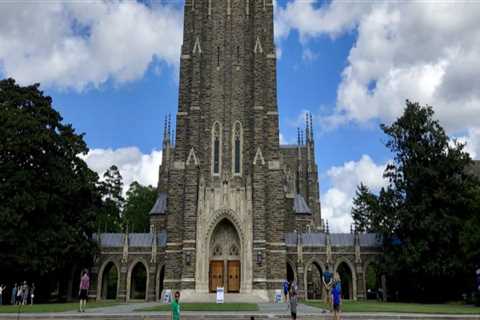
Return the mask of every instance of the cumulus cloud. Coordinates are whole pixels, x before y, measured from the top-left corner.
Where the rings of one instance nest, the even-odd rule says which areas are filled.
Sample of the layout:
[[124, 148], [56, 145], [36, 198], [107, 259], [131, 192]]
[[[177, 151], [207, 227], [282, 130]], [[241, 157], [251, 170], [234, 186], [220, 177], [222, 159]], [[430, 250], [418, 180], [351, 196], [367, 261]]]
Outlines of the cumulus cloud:
[[310, 39], [321, 36], [337, 37], [352, 31], [357, 31], [357, 38], [349, 53], [347, 64], [342, 74], [342, 79], [337, 91], [336, 111], [328, 118], [336, 126], [350, 121], [365, 123], [373, 119], [390, 122], [402, 113], [406, 99], [432, 105], [443, 126], [452, 134], [463, 131], [476, 132], [480, 127], [480, 86], [480, 63], [480, 2], [447, 2], [413, 1], [407, 2], [385, 1], [333, 1], [318, 8], [313, 0], [295, 0], [290, 2], [283, 8], [277, 8], [276, 22], [279, 26], [279, 37], [286, 37], [292, 31], [297, 31], [308, 53], [312, 50], [307, 44]]
[[150, 65], [161, 63], [174, 66], [178, 63], [182, 34], [182, 14], [180, 9], [169, 5], [154, 4], [151, 8], [137, 1], [53, 1], [34, 2], [10, 1], [2, 3], [0, 13], [0, 71], [4, 76], [13, 77], [21, 84], [39, 82], [46, 86], [53, 86], [81, 90], [88, 86], [97, 87], [110, 80], [117, 84], [141, 78]]
[[381, 187], [386, 186], [387, 181], [382, 177], [387, 163], [378, 165], [367, 155], [363, 155], [358, 161], [351, 161], [347, 162], [342, 166], [330, 168], [326, 174], [330, 182], [331, 186], [326, 192], [322, 194], [322, 217], [328, 221], [331, 231], [338, 232], [349, 232], [352, 221], [351, 214], [351, 210], [357, 186], [362, 182], [374, 192], [379, 191]]
[[124, 188], [124, 194], [133, 181], [136, 181], [143, 185], [151, 185], [155, 187], [157, 186], [159, 165], [161, 164], [162, 152], [161, 150], [154, 150], [149, 154], [144, 154], [136, 147], [125, 147], [127, 148], [111, 149], [91, 149], [87, 155], [83, 157], [86, 162], [91, 169], [98, 173], [101, 178], [106, 170], [113, 165], [117, 166], [123, 178]]

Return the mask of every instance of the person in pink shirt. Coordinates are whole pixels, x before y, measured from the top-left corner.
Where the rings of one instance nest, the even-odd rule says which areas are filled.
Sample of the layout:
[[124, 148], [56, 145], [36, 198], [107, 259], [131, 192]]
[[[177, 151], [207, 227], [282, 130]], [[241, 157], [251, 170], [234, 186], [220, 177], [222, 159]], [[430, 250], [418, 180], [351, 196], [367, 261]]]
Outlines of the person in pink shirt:
[[79, 312], [85, 312], [86, 305], [88, 296], [88, 292], [90, 284], [90, 278], [89, 278], [87, 269], [85, 269], [82, 274], [82, 276], [80, 282], [79, 293], [80, 303], [80, 307]]

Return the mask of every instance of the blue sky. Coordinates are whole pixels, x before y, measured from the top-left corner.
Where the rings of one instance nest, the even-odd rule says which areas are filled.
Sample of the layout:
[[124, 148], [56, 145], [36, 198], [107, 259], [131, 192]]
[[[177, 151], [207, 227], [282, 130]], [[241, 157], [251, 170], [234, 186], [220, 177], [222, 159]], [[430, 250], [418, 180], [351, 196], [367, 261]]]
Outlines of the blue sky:
[[[277, 56], [278, 105], [280, 114], [280, 131], [284, 142], [295, 143], [297, 125], [303, 126], [303, 113], [308, 110], [314, 114], [316, 157], [320, 175], [322, 213], [336, 231], [349, 231], [351, 201], [357, 184], [363, 181], [375, 191], [385, 184], [382, 175], [385, 164], [391, 157], [383, 144], [386, 138], [379, 129], [380, 122], [388, 123], [400, 115], [406, 98], [433, 105], [437, 116], [450, 134], [466, 142], [468, 150], [475, 159], [480, 153], [480, 90], [473, 83], [480, 83], [480, 4], [452, 3], [436, 6], [428, 2], [362, 2], [291, 0], [277, 2], [275, 13]], [[23, 84], [41, 82], [43, 90], [53, 98], [55, 107], [79, 132], [83, 132], [91, 153], [85, 158], [90, 166], [100, 173], [113, 163], [119, 166], [127, 184], [134, 180], [153, 185], [156, 180], [165, 114], [175, 114], [177, 107], [179, 50], [182, 31], [182, 2], [149, 1], [148, 5], [132, 1], [98, 2], [89, 3], [57, 2], [38, 4], [28, 2], [0, 4], [0, 75], [13, 77]]]

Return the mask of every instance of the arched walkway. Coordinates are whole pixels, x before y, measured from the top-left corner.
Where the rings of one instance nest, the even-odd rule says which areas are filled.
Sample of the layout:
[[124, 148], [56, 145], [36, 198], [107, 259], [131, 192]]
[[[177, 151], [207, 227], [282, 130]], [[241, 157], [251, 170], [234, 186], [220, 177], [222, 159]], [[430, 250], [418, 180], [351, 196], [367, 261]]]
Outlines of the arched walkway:
[[349, 265], [345, 261], [341, 262], [340, 262], [336, 269], [336, 272], [338, 272], [341, 280], [342, 296], [343, 299], [353, 299], [354, 297], [354, 291], [353, 284], [354, 284], [352, 271]]
[[146, 300], [147, 284], [147, 271], [146, 267], [143, 262], [138, 261], [131, 270], [130, 275], [130, 290], [129, 295], [130, 299], [141, 300]]
[[118, 272], [116, 265], [111, 261], [103, 268], [103, 273], [101, 279], [102, 283], [101, 284], [101, 298], [105, 300], [106, 299], [116, 299], [118, 290], [119, 283], [119, 279]]
[[322, 278], [323, 272], [321, 267], [319, 263], [314, 261], [307, 267], [306, 274], [306, 295], [307, 299], [317, 300], [321, 299], [323, 295], [323, 291]]
[[294, 269], [290, 263], [291, 262], [287, 262], [286, 264], [287, 276], [286, 278], [288, 282], [291, 282], [295, 280], [295, 274]]
[[164, 287], [164, 281], [165, 269], [165, 265], [163, 265], [158, 269], [157, 280], [157, 287], [156, 296], [157, 300], [160, 300], [162, 296], [162, 294]]
[[241, 247], [239, 234], [234, 225], [227, 219], [222, 219], [217, 225], [214, 230], [210, 239], [209, 260], [209, 292], [216, 292], [217, 287], [224, 287], [226, 292], [240, 292], [241, 276], [241, 268], [240, 261]]

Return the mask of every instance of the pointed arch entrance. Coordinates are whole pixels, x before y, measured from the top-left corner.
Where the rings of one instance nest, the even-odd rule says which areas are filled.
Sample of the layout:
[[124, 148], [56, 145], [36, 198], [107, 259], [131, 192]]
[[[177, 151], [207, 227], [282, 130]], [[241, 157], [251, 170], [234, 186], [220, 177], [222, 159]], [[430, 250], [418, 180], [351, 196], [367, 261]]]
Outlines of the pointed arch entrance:
[[134, 266], [131, 271], [130, 277], [130, 290], [129, 295], [130, 299], [135, 300], [146, 300], [147, 286], [147, 268], [142, 262], [138, 261]]
[[224, 287], [226, 292], [240, 292], [241, 276], [241, 265], [240, 258], [241, 246], [239, 234], [235, 227], [229, 220], [225, 218], [220, 221], [215, 228], [210, 239], [209, 250], [209, 292], [216, 292], [218, 287]]
[[307, 267], [306, 278], [306, 293], [307, 299], [318, 300], [322, 298], [323, 294], [323, 288], [322, 277], [323, 273], [322, 268], [318, 262], [314, 261]]
[[351, 268], [347, 262], [343, 261], [336, 267], [338, 268], [335, 270], [339, 273], [341, 281], [341, 285], [342, 299], [353, 299], [354, 297], [354, 284], [353, 273]]
[[118, 290], [119, 282], [118, 270], [116, 265], [111, 261], [107, 263], [107, 264], [103, 270], [103, 273], [101, 279], [102, 280], [101, 287], [101, 297], [103, 300], [110, 299], [116, 299]]

